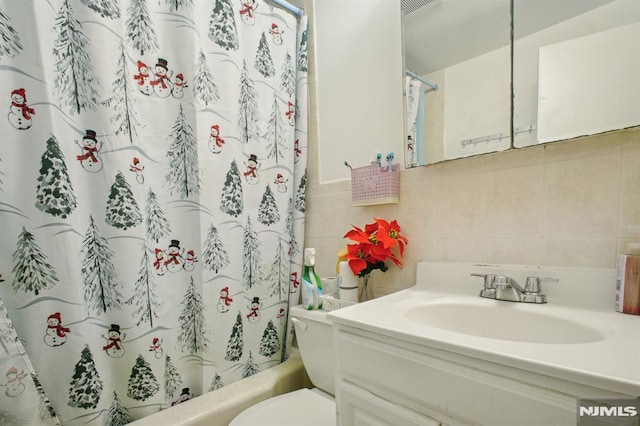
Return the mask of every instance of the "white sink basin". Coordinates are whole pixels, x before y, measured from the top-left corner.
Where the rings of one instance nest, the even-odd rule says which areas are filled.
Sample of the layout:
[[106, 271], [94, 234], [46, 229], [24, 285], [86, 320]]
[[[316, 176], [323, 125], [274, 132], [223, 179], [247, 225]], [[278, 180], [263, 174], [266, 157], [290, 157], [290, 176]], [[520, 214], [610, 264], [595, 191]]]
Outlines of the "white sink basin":
[[428, 326], [463, 334], [488, 338], [522, 342], [552, 344], [573, 344], [597, 342], [605, 339], [608, 335], [606, 328], [594, 326], [592, 321], [585, 319], [585, 323], [577, 322], [574, 315], [569, 319], [546, 312], [546, 305], [526, 305], [507, 302], [491, 302], [486, 305], [480, 304], [450, 302], [420, 304], [404, 310], [404, 316], [409, 319]]
[[[595, 269], [484, 265], [441, 262], [423, 262], [418, 265], [415, 287], [329, 313], [334, 326], [366, 331], [437, 351], [441, 350], [455, 354], [578, 383], [627, 395], [640, 396], [640, 316], [622, 314], [614, 311], [616, 271], [612, 269]], [[543, 288], [550, 303], [536, 304], [498, 301], [477, 296], [483, 284], [471, 273], [483, 273], [509, 276], [522, 283], [528, 276], [555, 277], [561, 281]]]

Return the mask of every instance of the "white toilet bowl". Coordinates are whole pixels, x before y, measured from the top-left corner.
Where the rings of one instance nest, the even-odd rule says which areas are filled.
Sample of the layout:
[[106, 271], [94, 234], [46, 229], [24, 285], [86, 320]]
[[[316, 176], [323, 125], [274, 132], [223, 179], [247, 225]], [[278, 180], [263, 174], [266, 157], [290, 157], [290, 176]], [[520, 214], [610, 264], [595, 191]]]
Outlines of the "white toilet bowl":
[[311, 381], [316, 387], [312, 389], [303, 389], [274, 397], [261, 402], [245, 410], [233, 419], [229, 426], [336, 426], [336, 417], [334, 395], [334, 349], [331, 322], [327, 319], [325, 311], [308, 311], [299, 306], [293, 306], [289, 312], [295, 327], [298, 348], [307, 372]]
[[331, 426], [336, 424], [335, 403], [332, 396], [316, 388], [311, 389], [302, 389], [267, 399], [245, 410], [235, 417], [229, 426]]

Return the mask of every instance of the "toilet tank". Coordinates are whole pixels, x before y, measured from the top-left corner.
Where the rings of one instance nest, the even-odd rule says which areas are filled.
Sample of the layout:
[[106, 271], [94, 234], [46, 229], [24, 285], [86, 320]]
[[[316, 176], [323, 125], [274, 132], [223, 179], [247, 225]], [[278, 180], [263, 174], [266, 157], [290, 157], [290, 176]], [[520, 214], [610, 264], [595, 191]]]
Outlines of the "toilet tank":
[[305, 310], [300, 304], [291, 308], [290, 316], [294, 325], [298, 347], [305, 368], [314, 386], [330, 394], [335, 395], [334, 387], [335, 359], [332, 325], [331, 321], [326, 317], [327, 312], [322, 310]]

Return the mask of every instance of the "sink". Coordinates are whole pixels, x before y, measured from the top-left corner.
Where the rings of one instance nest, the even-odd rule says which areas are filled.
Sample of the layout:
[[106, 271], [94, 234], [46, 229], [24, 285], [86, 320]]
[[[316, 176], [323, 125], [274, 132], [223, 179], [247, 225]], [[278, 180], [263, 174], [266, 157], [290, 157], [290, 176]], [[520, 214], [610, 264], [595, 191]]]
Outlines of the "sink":
[[[482, 405], [476, 398], [482, 393], [475, 388], [486, 377], [475, 372], [483, 371], [501, 380], [513, 373], [516, 383], [532, 374], [542, 375], [533, 387], [556, 390], [561, 393], [549, 399], [553, 406], [572, 411], [572, 418], [567, 421], [547, 422], [542, 421], [534, 424], [567, 424], [576, 419], [576, 405], [565, 402], [564, 395], [605, 395], [622, 394], [637, 398], [640, 394], [640, 316], [622, 314], [614, 311], [616, 269], [469, 264], [445, 262], [420, 262], [417, 269], [415, 286], [369, 301], [329, 312], [328, 317], [333, 321], [334, 339], [353, 365], [367, 365], [370, 370], [357, 373], [357, 377], [373, 377], [374, 370], [389, 385], [395, 377], [417, 377], [422, 373], [426, 379], [415, 382], [415, 386], [402, 385], [414, 395], [433, 388], [432, 397], [439, 399], [445, 384], [456, 387], [451, 402], [443, 401], [429, 405], [430, 409], [437, 406], [448, 409], [459, 401], [473, 401], [469, 413], [476, 414]], [[484, 273], [507, 276], [524, 283], [528, 276], [559, 278], [559, 283], [542, 288], [549, 298], [546, 304], [501, 301], [478, 296], [483, 285], [471, 273]], [[502, 397], [495, 393], [496, 386], [487, 391], [492, 397], [485, 403], [495, 411], [495, 401], [500, 401], [501, 409], [510, 405], [502, 400], [516, 389], [510, 384]], [[517, 415], [532, 419], [534, 413], [547, 411], [527, 405]], [[397, 367], [406, 364], [407, 368], [396, 375], [386, 369], [380, 374], [380, 365]], [[473, 378], [474, 386], [461, 385], [457, 380], [467, 376]], [[359, 345], [367, 355], [366, 359], [349, 352]], [[583, 392], [574, 390], [573, 384], [587, 385], [590, 390]], [[448, 381], [441, 374], [453, 372], [456, 378]], [[395, 363], [392, 359], [396, 354], [407, 361]], [[535, 395], [526, 388], [527, 392], [516, 391], [517, 395]], [[387, 347], [375, 354], [377, 344]], [[436, 387], [424, 386], [430, 380], [436, 383]], [[450, 361], [455, 367], [448, 369], [445, 363]], [[521, 424], [516, 420], [500, 424]], [[496, 424], [501, 422], [485, 421], [479, 423]], [[552, 385], [547, 380], [562, 380]], [[535, 396], [536, 401], [543, 401], [542, 396]]]
[[421, 304], [407, 308], [403, 314], [406, 318], [419, 323], [444, 330], [463, 334], [487, 338], [521, 342], [552, 344], [573, 344], [598, 342], [608, 337], [606, 327], [598, 327], [588, 318], [584, 317], [584, 322], [578, 322], [575, 314], [563, 316], [546, 312], [536, 312], [536, 310], [542, 311], [544, 307], [539, 305], [529, 306], [507, 302], [499, 302], [486, 305], [467, 303], [442, 302]]

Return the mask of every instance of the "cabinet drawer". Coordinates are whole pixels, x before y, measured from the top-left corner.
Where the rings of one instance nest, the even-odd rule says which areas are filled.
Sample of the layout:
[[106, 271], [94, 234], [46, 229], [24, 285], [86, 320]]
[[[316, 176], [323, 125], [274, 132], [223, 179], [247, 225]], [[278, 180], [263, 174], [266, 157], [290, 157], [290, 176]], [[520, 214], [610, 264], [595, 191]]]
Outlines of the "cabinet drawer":
[[339, 403], [337, 407], [339, 423], [340, 426], [445, 426], [436, 420], [413, 411], [401, 406], [386, 401], [358, 387], [343, 382], [339, 386], [340, 390]]

